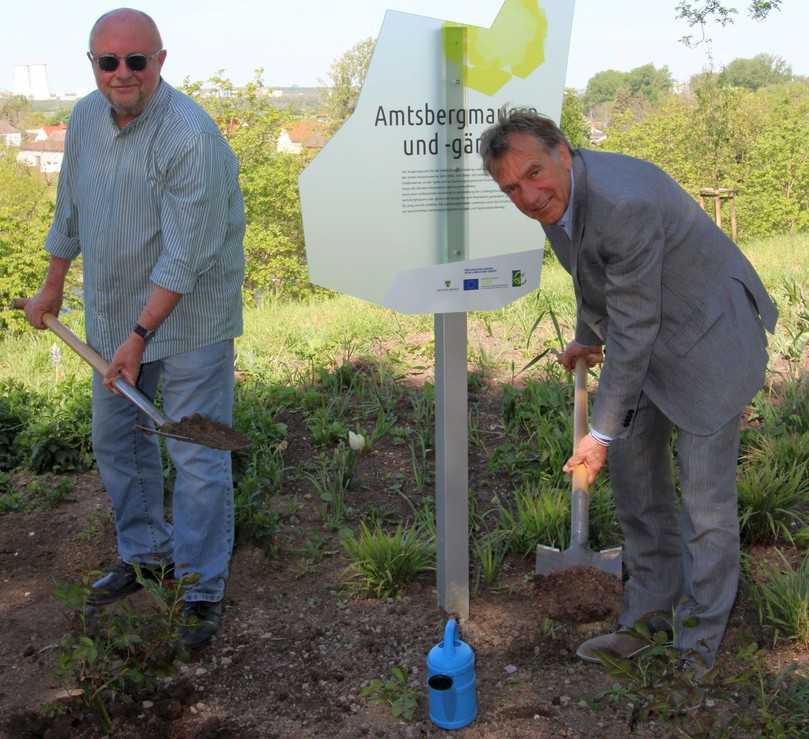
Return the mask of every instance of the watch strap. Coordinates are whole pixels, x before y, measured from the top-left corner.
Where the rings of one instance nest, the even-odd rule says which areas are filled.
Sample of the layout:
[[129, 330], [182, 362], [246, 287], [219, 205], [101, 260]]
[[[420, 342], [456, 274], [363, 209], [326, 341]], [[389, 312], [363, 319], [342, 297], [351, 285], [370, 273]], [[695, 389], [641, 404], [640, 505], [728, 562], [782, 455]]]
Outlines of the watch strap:
[[133, 328], [133, 332], [142, 338], [146, 342], [151, 338], [154, 333], [154, 329], [148, 329], [143, 326], [139, 323], [135, 323]]

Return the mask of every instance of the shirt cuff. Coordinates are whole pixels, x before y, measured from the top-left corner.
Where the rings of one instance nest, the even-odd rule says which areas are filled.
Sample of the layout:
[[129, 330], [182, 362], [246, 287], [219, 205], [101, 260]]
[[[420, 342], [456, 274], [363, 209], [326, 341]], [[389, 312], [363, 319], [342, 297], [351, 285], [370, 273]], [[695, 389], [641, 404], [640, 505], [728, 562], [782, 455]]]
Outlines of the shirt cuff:
[[53, 256], [69, 260], [71, 261], [77, 257], [80, 252], [80, 243], [78, 238], [67, 236], [51, 228], [48, 234], [45, 244], [45, 250]]
[[608, 447], [611, 443], [613, 441], [613, 437], [607, 436], [590, 427], [589, 434], [596, 442], [603, 446]]

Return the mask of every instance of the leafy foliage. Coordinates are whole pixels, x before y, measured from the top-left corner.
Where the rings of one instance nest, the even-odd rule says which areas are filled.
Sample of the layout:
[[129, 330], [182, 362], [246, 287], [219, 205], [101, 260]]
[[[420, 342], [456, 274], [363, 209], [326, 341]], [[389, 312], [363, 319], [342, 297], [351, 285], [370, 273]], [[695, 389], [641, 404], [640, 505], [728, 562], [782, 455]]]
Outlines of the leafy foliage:
[[724, 68], [720, 75], [721, 82], [730, 86], [743, 87], [753, 91], [765, 86], [781, 84], [791, 81], [792, 77], [791, 67], [781, 57], [763, 53], [749, 59], [739, 58], [733, 60]]
[[80, 688], [82, 701], [99, 715], [107, 729], [112, 725], [108, 708], [114, 700], [125, 694], [137, 694], [138, 690], [155, 686], [160, 678], [173, 672], [173, 661], [178, 654], [177, 637], [181, 624], [182, 595], [184, 586], [191, 583], [190, 577], [178, 582], [160, 576], [157, 581], [146, 579], [138, 572], [138, 579], [151, 599], [153, 608], [146, 612], [136, 611], [126, 602], [120, 608], [95, 610], [87, 607], [89, 588], [88, 582], [62, 585], [57, 588], [56, 597], [77, 614], [80, 628], [78, 633], [71, 633], [61, 641], [57, 655], [57, 672], [67, 688]]
[[332, 64], [329, 75], [329, 90], [326, 102], [326, 108], [331, 131], [336, 131], [353, 112], [356, 106], [362, 86], [365, 80], [375, 45], [375, 40], [369, 37], [357, 43], [342, 55]]
[[590, 143], [590, 127], [585, 115], [582, 101], [574, 89], [567, 88], [564, 94], [560, 123], [560, 127], [573, 148], [587, 147]]
[[401, 666], [393, 666], [390, 671], [390, 677], [386, 680], [374, 679], [361, 689], [360, 695], [368, 699], [371, 703], [389, 706], [393, 716], [408, 721], [413, 719], [418, 706], [420, 692], [409, 685], [406, 671]]
[[[705, 74], [693, 79], [690, 94], [671, 95], [641, 115], [629, 110], [615, 112], [603, 147], [655, 162], [696, 198], [700, 188], [723, 187], [737, 190], [736, 209], [740, 238], [806, 230], [809, 226], [809, 158], [795, 153], [805, 151], [809, 127], [809, 86], [799, 83], [761, 88], [755, 92], [725, 84], [720, 75]], [[722, 222], [729, 229], [727, 212]]]
[[10, 309], [11, 300], [16, 297], [26, 297], [36, 292], [42, 281], [47, 263], [47, 256], [42, 247], [52, 215], [53, 206], [46, 182], [36, 171], [18, 164], [14, 158], [13, 151], [0, 146], [0, 331], [20, 331], [27, 325], [22, 312]]

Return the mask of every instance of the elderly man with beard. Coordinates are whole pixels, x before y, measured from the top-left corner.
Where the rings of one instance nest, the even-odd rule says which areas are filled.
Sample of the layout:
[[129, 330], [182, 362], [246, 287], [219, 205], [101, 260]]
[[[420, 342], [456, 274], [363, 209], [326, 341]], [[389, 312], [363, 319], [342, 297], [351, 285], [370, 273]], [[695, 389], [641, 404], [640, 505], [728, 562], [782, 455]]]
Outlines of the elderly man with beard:
[[81, 254], [87, 341], [110, 363], [107, 375], [93, 377], [93, 446], [99, 471], [114, 508], [119, 562], [91, 587], [90, 604], [104, 606], [141, 588], [136, 568], [152, 579], [172, 569], [185, 584], [182, 641], [189, 648], [204, 646], [219, 629], [233, 540], [233, 495], [230, 453], [169, 439], [166, 444], [176, 470], [171, 524], [164, 515], [163, 475], [158, 439], [133, 428], [150, 422], [112, 387], [119, 375], [152, 397], [161, 382], [164, 410], [175, 419], [198, 413], [227, 424], [233, 420], [233, 341], [242, 331], [241, 285], [243, 277], [244, 208], [238, 181], [238, 161], [212, 120], [198, 105], [160, 78], [166, 54], [158, 28], [147, 14], [124, 7], [100, 16], [90, 32], [88, 57], [98, 89], [77, 103], [70, 119], [54, 219], [44, 247], [51, 256], [45, 282], [25, 308], [30, 324], [43, 329], [43, 313], [58, 314], [62, 304], [65, 278], [72, 261]]

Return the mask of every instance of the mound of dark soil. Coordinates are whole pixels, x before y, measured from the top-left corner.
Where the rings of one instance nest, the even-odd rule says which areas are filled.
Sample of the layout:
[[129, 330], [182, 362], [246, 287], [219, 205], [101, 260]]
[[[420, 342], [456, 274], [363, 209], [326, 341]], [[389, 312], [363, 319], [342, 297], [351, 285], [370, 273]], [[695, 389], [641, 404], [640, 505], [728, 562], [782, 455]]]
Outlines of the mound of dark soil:
[[610, 620], [619, 614], [623, 585], [619, 579], [596, 568], [588, 567], [576, 567], [565, 571], [546, 575], [537, 575], [535, 583], [537, 597], [543, 601], [543, 608], [552, 619], [563, 622], [574, 623], [587, 623]]

